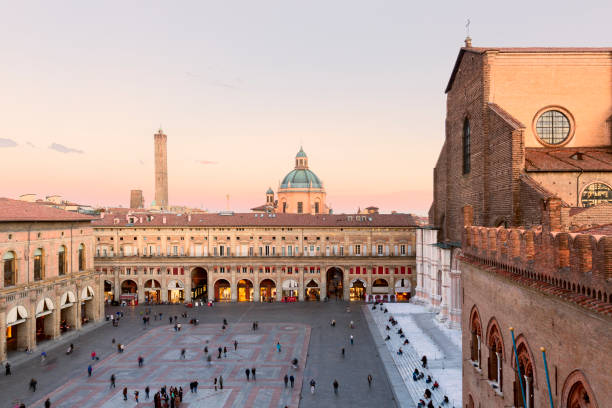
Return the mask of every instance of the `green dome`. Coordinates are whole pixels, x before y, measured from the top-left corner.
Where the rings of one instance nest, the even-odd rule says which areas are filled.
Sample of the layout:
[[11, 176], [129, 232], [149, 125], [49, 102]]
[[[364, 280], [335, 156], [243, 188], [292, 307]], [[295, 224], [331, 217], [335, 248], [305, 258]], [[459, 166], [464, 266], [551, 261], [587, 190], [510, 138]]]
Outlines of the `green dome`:
[[266, 192], [266, 194], [274, 194], [274, 192], [270, 187]]
[[307, 157], [301, 146], [300, 149], [296, 156], [296, 158], [299, 157]]
[[307, 169], [295, 169], [286, 175], [281, 184], [280, 188], [322, 188], [322, 184], [318, 177], [311, 171]]

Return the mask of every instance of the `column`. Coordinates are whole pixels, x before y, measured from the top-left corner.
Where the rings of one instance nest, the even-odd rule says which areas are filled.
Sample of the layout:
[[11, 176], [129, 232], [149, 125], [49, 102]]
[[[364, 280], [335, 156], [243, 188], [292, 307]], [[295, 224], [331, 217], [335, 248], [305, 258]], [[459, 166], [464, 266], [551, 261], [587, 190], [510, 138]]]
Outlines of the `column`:
[[298, 283], [299, 287], [298, 290], [298, 301], [304, 301], [305, 297], [305, 286], [303, 273], [300, 273], [298, 279]]
[[186, 302], [191, 302], [192, 288], [191, 272], [190, 272], [188, 267], [182, 266], [183, 269], [185, 273], [185, 275], [183, 275], [184, 285], [184, 297]]
[[[160, 281], [161, 289], [161, 301], [164, 302], [168, 302], [168, 284], [167, 275], [161, 275]], [[162, 268], [162, 273], [164, 273], [164, 268]]]
[[350, 300], [350, 277], [347, 271], [351, 270], [347, 267], [344, 267], [343, 276], [343, 300], [347, 300], [346, 301]]
[[253, 266], [254, 273], [252, 278], [253, 282], [254, 292], [254, 297], [253, 301], [256, 302], [260, 302], [261, 300], [260, 287], [260, 279], [258, 269], [256, 266]]
[[36, 300], [34, 292], [30, 292], [29, 295], [28, 302], [24, 305], [27, 309], [28, 317], [25, 322], [17, 326], [26, 326], [17, 328], [17, 330], [20, 330], [18, 340], [18, 348], [21, 350], [28, 348], [31, 350], [35, 349], [36, 345]]
[[326, 273], [324, 269], [322, 269], [322, 271], [320, 279], [321, 284], [320, 285], [320, 300], [323, 301], [327, 298], [326, 278]]
[[276, 294], [276, 300], [277, 302], [281, 302], [282, 300], [282, 279], [278, 278], [277, 277]]
[[140, 274], [138, 274], [138, 278], [136, 279], [137, 287], [137, 300], [139, 304], [140, 304], [144, 303], [145, 299], [145, 293], [144, 282], [147, 280], [144, 280]]
[[236, 278], [234, 274], [232, 272], [231, 274], [230, 282], [231, 292], [231, 302], [236, 302], [237, 300], [237, 289]]
[[215, 270], [210, 268], [208, 269], [207, 270], [207, 295], [209, 303], [214, 301], [214, 285], [213, 278], [212, 274], [213, 274], [212, 270]]
[[6, 359], [6, 317], [7, 307], [5, 303], [0, 306], [0, 362], [5, 361]]
[[76, 291], [75, 295], [76, 301], [74, 305], [73, 303], [72, 309], [74, 309], [72, 312], [75, 317], [75, 330], [80, 330], [82, 325], [81, 318], [81, 291], [82, 289], [80, 285], [76, 285], [74, 289]]

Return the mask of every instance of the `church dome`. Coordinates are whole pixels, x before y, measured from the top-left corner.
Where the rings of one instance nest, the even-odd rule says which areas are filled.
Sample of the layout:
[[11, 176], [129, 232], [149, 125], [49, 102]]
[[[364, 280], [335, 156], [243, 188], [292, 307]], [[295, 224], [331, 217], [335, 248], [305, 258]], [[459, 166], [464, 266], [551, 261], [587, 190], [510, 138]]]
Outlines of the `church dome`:
[[296, 169], [288, 173], [282, 181], [280, 187], [281, 188], [322, 188], [322, 184], [320, 180], [311, 170], [307, 169]]

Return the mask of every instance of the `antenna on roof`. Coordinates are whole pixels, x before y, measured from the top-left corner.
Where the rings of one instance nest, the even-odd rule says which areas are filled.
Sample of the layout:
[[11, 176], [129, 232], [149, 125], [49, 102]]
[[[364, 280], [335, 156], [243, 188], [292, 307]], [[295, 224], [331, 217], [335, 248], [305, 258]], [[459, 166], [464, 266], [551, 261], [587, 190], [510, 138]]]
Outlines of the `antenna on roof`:
[[469, 47], [468, 48], [472, 46], [471, 41], [470, 32], [469, 34], [470, 26], [471, 22], [469, 18], [468, 18], [465, 26], [466, 30], [465, 47]]
[[229, 211], [230, 209], [230, 196], [228, 193], [226, 196], [226, 210]]

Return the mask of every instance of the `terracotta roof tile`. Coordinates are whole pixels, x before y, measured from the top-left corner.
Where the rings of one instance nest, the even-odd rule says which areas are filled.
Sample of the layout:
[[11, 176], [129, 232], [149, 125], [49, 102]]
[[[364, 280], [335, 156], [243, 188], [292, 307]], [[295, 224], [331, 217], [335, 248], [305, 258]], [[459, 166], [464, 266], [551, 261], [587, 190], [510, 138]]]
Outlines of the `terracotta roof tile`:
[[[540, 171], [544, 172], [553, 171], [612, 171], [612, 148], [606, 147], [581, 147], [571, 148], [525, 148], [525, 170], [535, 172]], [[576, 157], [580, 157], [579, 161]]]
[[[94, 221], [92, 225], [101, 227], [122, 226], [134, 226], [138, 227], [151, 226], [187, 226], [220, 227], [261, 226], [290, 227], [415, 227], [419, 224], [412, 214], [370, 214], [366, 215], [344, 214], [323, 214], [319, 215], [301, 214], [266, 214], [244, 213], [231, 213], [231, 215], [213, 214], [183, 214], [159, 213], [153, 212], [149, 213], [143, 212], [133, 214], [135, 220], [135, 224], [129, 224], [129, 213], [122, 211], [116, 214], [111, 211], [107, 211], [102, 218]], [[153, 216], [149, 222], [147, 215]]]
[[94, 217], [77, 213], [67, 211], [55, 208], [45, 205], [6, 198], [0, 198], [0, 222], [27, 221], [89, 221], [94, 219]]

